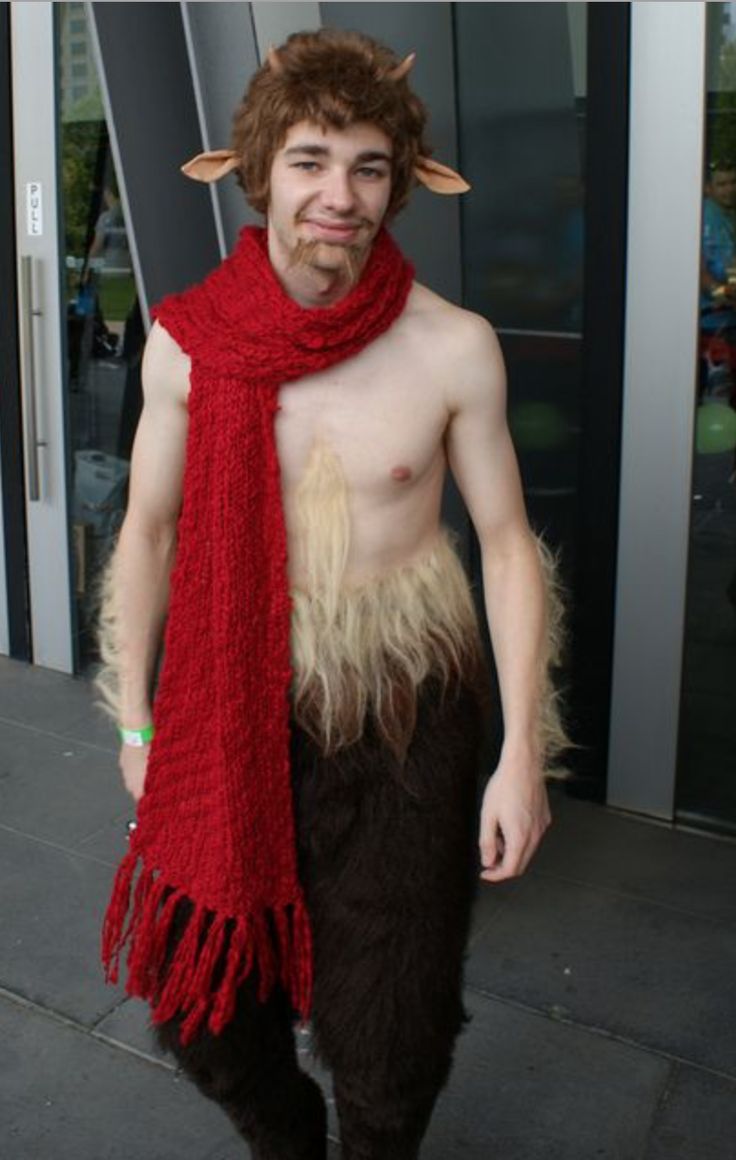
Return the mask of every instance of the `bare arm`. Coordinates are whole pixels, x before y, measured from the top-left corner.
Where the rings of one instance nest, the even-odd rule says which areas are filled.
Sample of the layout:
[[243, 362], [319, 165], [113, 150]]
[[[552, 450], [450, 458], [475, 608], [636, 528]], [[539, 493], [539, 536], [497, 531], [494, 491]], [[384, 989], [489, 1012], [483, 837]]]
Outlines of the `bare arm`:
[[[119, 723], [128, 728], [142, 728], [150, 723], [153, 678], [168, 604], [168, 581], [176, 550], [176, 527], [180, 508], [187, 423], [186, 401], [189, 376], [189, 360], [164, 329], [155, 323], [146, 345], [142, 369], [144, 405], [133, 448], [128, 508], [107, 578], [102, 617], [102, 651], [114, 673], [107, 687], [114, 686], [117, 694], [106, 698]], [[121, 752], [121, 766], [127, 787], [136, 799], [142, 795], [148, 749], [138, 750], [123, 745]]]
[[506, 422], [506, 387], [503, 360], [494, 333], [482, 319], [466, 315], [458, 329], [465, 331], [449, 400], [451, 418], [447, 435], [448, 460], [475, 527], [481, 547], [485, 603], [498, 672], [504, 723], [504, 743], [499, 765], [486, 790], [481, 819], [480, 846], [485, 878], [495, 881], [524, 871], [550, 819], [543, 777], [542, 700], [548, 651], [545, 583], [537, 544], [528, 524], [515, 454]]

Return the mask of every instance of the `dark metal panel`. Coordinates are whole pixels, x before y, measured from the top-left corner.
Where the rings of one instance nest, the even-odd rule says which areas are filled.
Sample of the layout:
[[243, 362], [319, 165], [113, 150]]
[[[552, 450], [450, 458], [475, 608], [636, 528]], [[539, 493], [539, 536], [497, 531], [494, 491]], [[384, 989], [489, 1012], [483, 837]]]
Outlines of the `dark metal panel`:
[[[451, 3], [360, 3], [327, 2], [320, 5], [324, 25], [360, 31], [385, 43], [401, 55], [414, 51], [418, 54], [411, 78], [412, 86], [429, 108], [429, 137], [438, 159], [451, 166], [457, 165], [457, 135]], [[416, 190], [409, 205], [396, 220], [392, 232], [416, 266], [418, 278], [446, 298], [459, 303], [461, 298], [460, 229], [458, 198], [438, 196], [421, 188]]]
[[99, 45], [101, 79], [107, 93], [111, 135], [118, 154], [119, 166], [138, 265], [142, 303], [146, 309], [169, 291], [178, 290], [202, 278], [220, 259], [212, 202], [199, 184], [187, 179], [178, 171], [181, 164], [203, 148], [180, 4], [169, 3], [93, 3], [91, 7]]
[[[190, 30], [190, 41], [205, 130], [205, 148], [229, 148], [233, 114], [253, 74], [260, 65], [250, 3], [215, 2], [211, 3], [186, 3], [184, 7]], [[221, 212], [226, 253], [234, 247], [239, 229], [247, 223], [260, 223], [261, 219], [248, 205], [233, 175], [217, 183], [217, 196]]]
[[[2, 512], [0, 535], [4, 535], [8, 617], [9, 654], [16, 659], [29, 660], [31, 653], [28, 588], [20, 393], [19, 348], [17, 325], [18, 311], [16, 289], [15, 209], [12, 165], [2, 165], [0, 169], [0, 284], [3, 290], [3, 308], [0, 312], [0, 444]], [[10, 5], [3, 5], [0, 11], [0, 157], [12, 158], [13, 150], [10, 40]]]
[[587, 785], [592, 796], [604, 796], [612, 679], [623, 385], [629, 121], [630, 4], [611, 3], [588, 4], [588, 52], [586, 162], [586, 217], [584, 269], [583, 381], [579, 467], [579, 493], [585, 499], [578, 507], [576, 567], [571, 629], [576, 741], [583, 747], [573, 756], [581, 790]]

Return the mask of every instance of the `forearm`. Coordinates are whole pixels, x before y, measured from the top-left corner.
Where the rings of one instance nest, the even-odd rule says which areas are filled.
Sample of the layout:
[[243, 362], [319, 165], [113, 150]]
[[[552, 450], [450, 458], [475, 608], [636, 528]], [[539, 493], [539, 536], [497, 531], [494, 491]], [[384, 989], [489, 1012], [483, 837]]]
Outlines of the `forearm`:
[[531, 535], [520, 533], [502, 544], [494, 540], [482, 545], [482, 559], [485, 605], [498, 675], [503, 715], [506, 745], [526, 743], [538, 736], [541, 683], [540, 676], [544, 658], [545, 624], [545, 602], [540, 565]]
[[96, 681], [108, 709], [118, 722], [131, 727], [142, 726], [150, 722], [153, 680], [168, 603], [169, 578], [175, 552], [175, 529], [167, 527], [152, 531], [141, 526], [135, 519], [127, 518], [122, 528], [116, 549], [108, 567], [104, 582], [99, 631], [100, 652], [105, 666]]
[[562, 627], [562, 609], [553, 559], [548, 549], [529, 531], [522, 530], [509, 535], [503, 543], [492, 541], [482, 546], [485, 602], [498, 674], [504, 724], [504, 750], [533, 760], [546, 769], [551, 758], [568, 744], [559, 713], [558, 697], [552, 683], [550, 667], [559, 661]]

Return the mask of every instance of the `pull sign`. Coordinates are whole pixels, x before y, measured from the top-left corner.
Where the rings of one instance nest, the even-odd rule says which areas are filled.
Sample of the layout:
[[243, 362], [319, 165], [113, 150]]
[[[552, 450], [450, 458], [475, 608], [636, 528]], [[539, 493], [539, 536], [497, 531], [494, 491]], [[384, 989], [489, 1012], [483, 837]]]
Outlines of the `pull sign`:
[[41, 236], [43, 232], [42, 197], [42, 186], [40, 182], [28, 182], [26, 186], [27, 236]]

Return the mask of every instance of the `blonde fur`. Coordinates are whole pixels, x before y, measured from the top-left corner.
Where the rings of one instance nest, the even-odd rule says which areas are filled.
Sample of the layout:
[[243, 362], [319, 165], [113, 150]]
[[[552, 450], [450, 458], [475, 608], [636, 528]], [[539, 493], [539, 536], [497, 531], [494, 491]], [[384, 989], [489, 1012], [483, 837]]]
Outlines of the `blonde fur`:
[[329, 754], [361, 738], [368, 713], [390, 748], [403, 758], [414, 729], [416, 714], [416, 690], [425, 678], [435, 674], [446, 689], [452, 678], [472, 676], [480, 657], [480, 641], [474, 607], [466, 577], [446, 532], [439, 534], [430, 551], [417, 560], [359, 582], [346, 582], [345, 573], [350, 541], [350, 524], [346, 485], [338, 458], [323, 444], [317, 443], [298, 490], [296, 502], [301, 586], [293, 590], [292, 632], [293, 692], [295, 718]]
[[[293, 692], [296, 720], [330, 753], [359, 739], [369, 713], [383, 738], [400, 757], [405, 753], [415, 724], [416, 689], [428, 675], [438, 675], [444, 688], [458, 676], [479, 684], [478, 671], [483, 662], [477, 620], [467, 577], [444, 528], [423, 557], [358, 583], [345, 581], [350, 541], [350, 522], [347, 488], [339, 460], [323, 443], [316, 443], [297, 493], [297, 540], [302, 584], [293, 591], [292, 634]], [[552, 676], [561, 663], [565, 637], [563, 592], [556, 558], [540, 536], [534, 536], [546, 593], [546, 644], [540, 672], [540, 704], [539, 745], [546, 776], [560, 779], [569, 773], [554, 764], [557, 756], [571, 746], [561, 718], [561, 696]]]
[[96, 624], [97, 645], [101, 661], [101, 665], [94, 678], [94, 686], [98, 695], [97, 705], [118, 724], [122, 721], [120, 678], [120, 659], [118, 623], [115, 607], [115, 556], [114, 551], [108, 559], [99, 576], [95, 601], [97, 607]]
[[554, 674], [561, 666], [566, 642], [565, 619], [565, 592], [559, 574], [558, 559], [540, 536], [536, 534], [535, 541], [543, 576], [546, 599], [546, 641], [540, 681], [540, 710], [539, 743], [545, 777], [560, 780], [569, 777], [569, 771], [563, 767], [555, 764], [556, 760], [564, 751], [576, 747], [567, 734], [562, 716], [562, 692], [555, 684]]
[[[481, 685], [482, 649], [474, 605], [465, 573], [446, 530], [440, 531], [429, 551], [418, 559], [356, 584], [344, 581], [350, 543], [350, 522], [346, 484], [339, 460], [324, 444], [317, 443], [297, 492], [297, 546], [303, 583], [292, 590], [292, 622], [293, 700], [296, 719], [329, 754], [360, 738], [369, 713], [387, 744], [401, 757], [409, 744], [416, 720], [416, 690], [427, 676], [437, 676], [444, 690], [460, 679]], [[540, 537], [535, 537], [547, 595], [546, 649], [540, 681], [540, 743], [546, 777], [564, 778], [568, 772], [553, 765], [558, 754], [571, 747], [561, 716], [561, 693], [554, 687], [553, 672], [560, 665], [565, 640], [563, 595], [556, 558]], [[101, 665], [94, 682], [100, 707], [117, 723], [121, 720], [120, 659], [115, 594], [115, 553], [99, 575], [97, 635]]]

